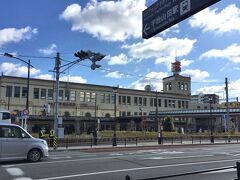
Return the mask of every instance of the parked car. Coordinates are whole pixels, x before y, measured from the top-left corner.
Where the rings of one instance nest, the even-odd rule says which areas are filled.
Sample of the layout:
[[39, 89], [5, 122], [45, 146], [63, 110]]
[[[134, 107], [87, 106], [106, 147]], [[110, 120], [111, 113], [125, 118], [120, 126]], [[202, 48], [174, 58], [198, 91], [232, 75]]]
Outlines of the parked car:
[[46, 141], [45, 140], [32, 137], [28, 132], [21, 127], [15, 124], [6, 123], [0, 122], [0, 161], [17, 160], [27, 159], [32, 162], [36, 162], [41, 160], [41, 158], [44, 158], [48, 156], [48, 145]]

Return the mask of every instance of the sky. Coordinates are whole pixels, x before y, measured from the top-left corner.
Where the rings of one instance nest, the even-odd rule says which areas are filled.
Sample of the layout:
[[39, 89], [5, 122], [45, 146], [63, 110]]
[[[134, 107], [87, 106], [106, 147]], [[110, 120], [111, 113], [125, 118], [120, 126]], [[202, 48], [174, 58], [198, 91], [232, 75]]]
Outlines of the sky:
[[214, 93], [219, 95], [221, 100], [225, 98], [225, 77], [229, 82], [229, 97], [233, 102], [240, 94], [240, 0], [222, 0], [149, 39], [142, 39], [142, 11], [155, 2], [154, 0], [122, 0], [114, 1], [108, 0], [104, 1], [96, 0], [63, 0], [59, 1], [39, 0], [2, 0], [0, 8], [0, 72], [6, 75], [27, 77], [27, 64], [15, 59], [2, 56], [6, 52], [26, 61], [31, 59], [31, 78], [54, 79], [54, 70], [56, 53], [60, 52], [61, 66], [78, 59], [73, 54], [81, 50], [88, 50], [106, 55], [99, 63], [101, 68], [91, 71], [89, 60], [84, 60], [61, 73], [60, 77], [62, 81], [66, 81], [111, 86], [143, 90], [146, 85], [151, 85], [153, 90], [162, 91], [162, 78], [172, 75], [171, 65], [176, 59], [181, 62], [182, 68], [180, 75], [191, 77], [192, 85], [192, 94], [207, 93]]

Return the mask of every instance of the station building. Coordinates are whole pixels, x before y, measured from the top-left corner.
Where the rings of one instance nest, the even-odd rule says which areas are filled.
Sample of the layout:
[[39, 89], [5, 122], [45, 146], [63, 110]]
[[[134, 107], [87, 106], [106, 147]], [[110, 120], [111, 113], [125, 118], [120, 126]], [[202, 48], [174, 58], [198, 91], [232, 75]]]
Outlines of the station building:
[[[148, 117], [152, 112], [158, 112], [178, 110], [198, 109], [196, 104], [191, 102], [191, 78], [179, 75], [180, 71], [178, 61], [173, 64], [173, 75], [163, 79], [163, 91], [155, 91], [148, 87], [143, 90], [139, 90], [108, 86], [81, 83], [65, 82], [60, 82], [59, 97], [59, 109], [58, 114], [63, 120], [63, 126], [66, 133], [80, 133], [90, 131], [92, 127], [101, 130], [113, 130], [117, 120], [119, 130], [157, 130], [157, 123], [166, 117]], [[55, 81], [48, 80], [29, 78], [29, 98], [28, 131], [33, 132], [38, 132], [40, 128], [44, 128], [48, 131], [53, 128], [56, 97]], [[0, 108], [10, 110], [12, 114], [12, 121], [19, 124], [22, 118], [22, 113], [26, 107], [27, 93], [27, 78], [1, 75], [0, 78]], [[177, 128], [183, 128], [187, 131], [196, 131], [197, 124], [196, 118], [187, 116], [174, 116], [174, 122]]]

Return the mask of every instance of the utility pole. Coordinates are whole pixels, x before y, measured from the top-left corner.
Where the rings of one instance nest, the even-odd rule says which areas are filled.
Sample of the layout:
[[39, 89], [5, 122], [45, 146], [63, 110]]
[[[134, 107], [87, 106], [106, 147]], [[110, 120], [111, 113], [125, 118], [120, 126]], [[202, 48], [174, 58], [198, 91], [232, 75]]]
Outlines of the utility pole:
[[156, 110], [155, 115], [156, 113], [155, 118], [156, 123], [157, 121], [158, 129], [158, 144], [162, 144], [162, 131], [160, 121], [160, 119], [158, 119], [158, 92], [156, 89], [156, 102], [155, 107], [156, 105]]
[[229, 103], [228, 88], [228, 78], [225, 78], [225, 84], [226, 98], [226, 103], [227, 117], [226, 116], [227, 123], [228, 133], [230, 129], [230, 125], [229, 118], [230, 120], [229, 115]]
[[60, 57], [60, 53], [57, 53], [57, 55], [55, 61], [55, 69], [54, 67], [56, 74], [56, 86], [55, 101], [55, 109], [54, 124], [54, 129], [55, 135], [58, 139], [58, 119], [59, 103], [59, 84], [60, 68], [61, 62]]

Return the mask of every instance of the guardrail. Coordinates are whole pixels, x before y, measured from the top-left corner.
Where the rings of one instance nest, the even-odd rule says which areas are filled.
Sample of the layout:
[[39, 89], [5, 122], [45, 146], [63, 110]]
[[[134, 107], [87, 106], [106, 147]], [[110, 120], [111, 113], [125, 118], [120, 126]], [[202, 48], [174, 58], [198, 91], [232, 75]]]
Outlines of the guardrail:
[[[139, 180], [152, 180], [163, 179], [176, 177], [183, 176], [192, 175], [196, 174], [212, 172], [217, 171], [223, 170], [230, 169], [234, 168], [237, 169], [237, 179], [234, 180], [240, 180], [240, 162], [236, 162], [236, 166], [231, 166], [219, 168], [208, 169], [204, 170], [194, 171], [183, 173], [168, 175], [156, 177], [153, 177], [141, 179], [136, 179]], [[126, 175], [125, 178], [125, 180], [131, 180], [131, 177], [128, 175]]]
[[[211, 136], [180, 136], [176, 137], [165, 137], [161, 139], [161, 145], [167, 145], [188, 144], [198, 144], [229, 143], [238, 143], [240, 139], [240, 137], [238, 136], [214, 136], [214, 142], [211, 141]], [[112, 144], [112, 138], [100, 138], [92, 137], [90, 138], [68, 138], [58, 139], [57, 142], [57, 146], [60, 147], [66, 147], [67, 150], [69, 147], [80, 146], [89, 146], [89, 147], [105, 145], [111, 146]], [[117, 146], [126, 146], [124, 147], [131, 145], [131, 146], [148, 145], [158, 145], [159, 143], [158, 138], [145, 138], [134, 137], [130, 138], [117, 138]], [[50, 147], [52, 146], [52, 139], [50, 138], [45, 138], [46, 139]]]

